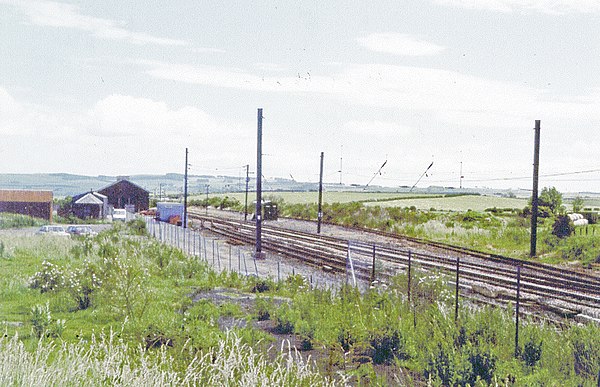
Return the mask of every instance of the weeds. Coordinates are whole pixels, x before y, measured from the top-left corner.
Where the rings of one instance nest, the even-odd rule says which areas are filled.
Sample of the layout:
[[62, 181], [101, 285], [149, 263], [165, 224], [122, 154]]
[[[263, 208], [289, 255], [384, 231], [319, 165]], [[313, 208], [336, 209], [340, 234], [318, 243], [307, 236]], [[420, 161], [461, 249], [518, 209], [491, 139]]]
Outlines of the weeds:
[[192, 359], [188, 366], [181, 371], [174, 369], [172, 359], [166, 347], [161, 347], [153, 352], [139, 348], [136, 352], [112, 332], [108, 335], [92, 336], [89, 345], [84, 342], [72, 344], [63, 343], [59, 345], [52, 342], [39, 341], [34, 354], [29, 353], [18, 336], [0, 338], [0, 385], [79, 385], [98, 386], [102, 385], [121, 386], [141, 385], [146, 386], [185, 386], [202, 385], [237, 386], [244, 385], [287, 386], [296, 385], [325, 386], [336, 385], [317, 373], [312, 365], [290, 347], [282, 348], [273, 361], [262, 355], [255, 352], [250, 346], [243, 344], [236, 334], [230, 333], [214, 348]]

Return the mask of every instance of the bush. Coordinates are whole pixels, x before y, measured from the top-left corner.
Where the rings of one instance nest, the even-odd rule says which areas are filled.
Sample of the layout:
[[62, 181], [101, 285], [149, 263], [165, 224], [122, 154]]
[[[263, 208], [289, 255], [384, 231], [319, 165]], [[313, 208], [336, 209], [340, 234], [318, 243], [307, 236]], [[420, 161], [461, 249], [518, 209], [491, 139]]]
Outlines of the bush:
[[48, 302], [44, 305], [35, 305], [31, 310], [31, 316], [30, 320], [32, 324], [34, 334], [37, 338], [41, 338], [42, 336], [51, 337], [60, 337], [64, 330], [65, 324], [65, 320], [59, 320], [53, 321]]
[[525, 343], [524, 347], [520, 356], [524, 362], [526, 366], [532, 368], [538, 363], [541, 358], [542, 352], [542, 341], [538, 341], [530, 340]]
[[439, 381], [442, 385], [447, 386], [452, 385], [454, 380], [456, 371], [454, 361], [454, 354], [450, 348], [446, 348], [439, 342], [434, 353], [430, 355], [427, 365], [424, 371], [424, 375], [426, 379], [431, 379]]
[[29, 287], [32, 289], [39, 289], [41, 293], [43, 293], [58, 289], [63, 286], [63, 270], [59, 267], [47, 261], [42, 261], [42, 270], [36, 273], [30, 278], [30, 282]]
[[575, 229], [573, 224], [568, 216], [564, 215], [559, 215], [553, 224], [552, 229], [552, 234], [560, 238], [566, 238], [571, 235], [572, 235]]
[[484, 380], [488, 385], [491, 384], [495, 369], [497, 358], [489, 351], [481, 351], [480, 347], [478, 347], [469, 355], [468, 360], [471, 366], [471, 370], [465, 377], [463, 381], [470, 385], [474, 386], [478, 380]]
[[584, 264], [588, 264], [596, 261], [600, 255], [600, 241], [596, 238], [589, 238], [585, 236], [572, 236], [561, 241], [557, 247], [559, 253], [562, 258], [568, 260], [579, 260]]
[[129, 233], [133, 235], [144, 236], [148, 235], [148, 233], [146, 227], [146, 222], [141, 218], [137, 218], [127, 222]]
[[374, 333], [371, 338], [370, 343], [373, 349], [372, 358], [374, 364], [391, 364], [394, 358], [403, 359], [407, 359], [408, 357], [405, 348], [404, 341], [399, 331], [395, 329], [387, 329], [383, 331]]
[[592, 380], [598, 376], [600, 372], [600, 338], [593, 326], [586, 326], [582, 327], [576, 327], [572, 328], [571, 339], [573, 350], [574, 368], [576, 374]]
[[275, 322], [276, 320], [275, 331], [280, 334], [290, 334], [294, 332], [294, 323], [299, 320], [298, 317], [297, 312], [288, 305], [284, 304], [276, 311]]
[[256, 316], [258, 321], [265, 321], [270, 319], [270, 315], [271, 303], [263, 298], [258, 297], [256, 300]]

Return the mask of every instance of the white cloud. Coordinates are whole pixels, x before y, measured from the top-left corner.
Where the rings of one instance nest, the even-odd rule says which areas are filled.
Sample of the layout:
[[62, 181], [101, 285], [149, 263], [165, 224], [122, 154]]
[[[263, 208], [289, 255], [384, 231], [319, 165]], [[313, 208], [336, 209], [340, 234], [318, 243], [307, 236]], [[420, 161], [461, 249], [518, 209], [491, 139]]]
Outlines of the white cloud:
[[76, 29], [88, 32], [101, 39], [125, 41], [130, 43], [143, 45], [146, 44], [176, 46], [187, 46], [188, 42], [182, 40], [159, 37], [143, 33], [131, 31], [123, 27], [122, 24], [112, 20], [89, 16], [81, 14], [78, 6], [64, 3], [48, 1], [34, 1], [0, 0], [0, 3], [12, 5], [16, 7], [28, 17], [29, 22], [35, 25], [45, 26], [59, 28], [67, 28]]
[[600, 123], [600, 95], [596, 93], [577, 97], [549, 96], [547, 91], [513, 83], [493, 80], [466, 75], [455, 71], [428, 68], [377, 64], [356, 64], [341, 66], [338, 71], [327, 75], [312, 74], [308, 75], [262, 77], [251, 72], [238, 69], [205, 66], [197, 67], [186, 65], [157, 62], [138, 62], [148, 68], [147, 73], [153, 77], [213, 87], [294, 94], [319, 94], [361, 106], [393, 109], [411, 113], [424, 112], [447, 123], [472, 127], [503, 127], [516, 128], [536, 117], [544, 116], [558, 119], [577, 116]]
[[200, 109], [188, 106], [177, 109], [170, 109], [166, 103], [149, 99], [115, 94], [100, 100], [87, 114], [89, 132], [93, 135], [104, 137], [142, 136], [151, 137], [170, 136], [184, 136], [191, 132], [209, 131], [218, 127], [214, 119]]
[[204, 47], [197, 47], [189, 49], [192, 52], [204, 54], [207, 53], [215, 53], [222, 54], [228, 52], [225, 50], [216, 48]]
[[368, 136], [383, 138], [397, 138], [409, 135], [414, 131], [410, 128], [399, 124], [395, 122], [388, 122], [377, 120], [372, 121], [351, 121], [344, 123], [343, 127], [345, 132], [350, 136], [363, 135], [368, 134]]
[[252, 141], [254, 122], [248, 125], [216, 119], [197, 107], [189, 106], [174, 108], [161, 101], [116, 94], [105, 97], [84, 112], [69, 112], [21, 102], [0, 85], [0, 130], [5, 140], [0, 146], [0, 150], [12, 160], [10, 165], [4, 165], [3, 173], [25, 168], [29, 171], [64, 171], [74, 173], [89, 174], [91, 170], [101, 174], [130, 174], [142, 171], [153, 171], [157, 173], [179, 171], [182, 162], [179, 157], [185, 147], [190, 147], [191, 163], [197, 166], [204, 163], [215, 166], [242, 165], [242, 161], [252, 159], [246, 144]]
[[375, 33], [369, 35], [357, 38], [357, 42], [362, 46], [372, 51], [402, 56], [430, 56], [438, 54], [446, 48], [433, 43], [418, 39], [408, 34], [390, 33]]
[[150, 68], [145, 73], [160, 79], [171, 80], [187, 83], [245, 90], [277, 92], [310, 92], [329, 93], [338, 91], [340, 87], [335, 85], [335, 80], [330, 77], [320, 76], [314, 76], [309, 73], [298, 74], [294, 76], [286, 75], [266, 77], [240, 69], [209, 66], [196, 66], [150, 61], [141, 61], [137, 63]]
[[581, 13], [595, 13], [600, 12], [600, 3], [596, 0], [435, 0], [437, 3], [450, 6], [472, 9], [482, 9], [501, 12], [531, 11], [552, 14]]

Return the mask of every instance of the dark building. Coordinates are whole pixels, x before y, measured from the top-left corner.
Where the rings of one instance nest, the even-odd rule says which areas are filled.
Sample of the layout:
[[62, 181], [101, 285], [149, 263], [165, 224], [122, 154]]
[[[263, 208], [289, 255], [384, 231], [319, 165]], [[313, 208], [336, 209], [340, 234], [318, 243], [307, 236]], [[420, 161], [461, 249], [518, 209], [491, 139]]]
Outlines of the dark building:
[[53, 201], [53, 195], [52, 191], [38, 191], [16, 190], [0, 190], [0, 212], [16, 213], [45, 219], [51, 222], [53, 209], [52, 205]]
[[121, 177], [117, 182], [97, 191], [108, 198], [108, 204], [113, 207], [122, 209], [128, 206], [133, 206], [135, 212], [149, 209], [149, 191]]
[[97, 192], [88, 192], [88, 193], [77, 195], [73, 198], [71, 205], [71, 210], [72, 214], [81, 219], [92, 218], [96, 218], [100, 219], [105, 217], [108, 213], [108, 197]]

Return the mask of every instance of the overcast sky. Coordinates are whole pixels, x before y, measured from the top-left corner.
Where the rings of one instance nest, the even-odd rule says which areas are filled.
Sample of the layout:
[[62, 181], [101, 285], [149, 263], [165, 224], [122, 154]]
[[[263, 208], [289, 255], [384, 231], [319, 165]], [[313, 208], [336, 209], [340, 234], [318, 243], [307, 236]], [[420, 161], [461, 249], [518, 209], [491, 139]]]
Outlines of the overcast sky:
[[[600, 190], [600, 0], [534, 0], [246, 1], [95, 1], [67, 2], [0, 0], [0, 173], [60, 172], [91, 175], [117, 175], [183, 173], [185, 146], [190, 152], [190, 174], [239, 175], [246, 164], [255, 171], [257, 108], [263, 108], [263, 175], [318, 182], [320, 151], [325, 152], [325, 181], [364, 184], [375, 176], [372, 184], [391, 186], [412, 185], [433, 161], [434, 165], [418, 186], [459, 186], [461, 163], [466, 187], [531, 188], [535, 119], [541, 120], [541, 187], [554, 186], [563, 191]], [[381, 175], [374, 175], [386, 159]]]

